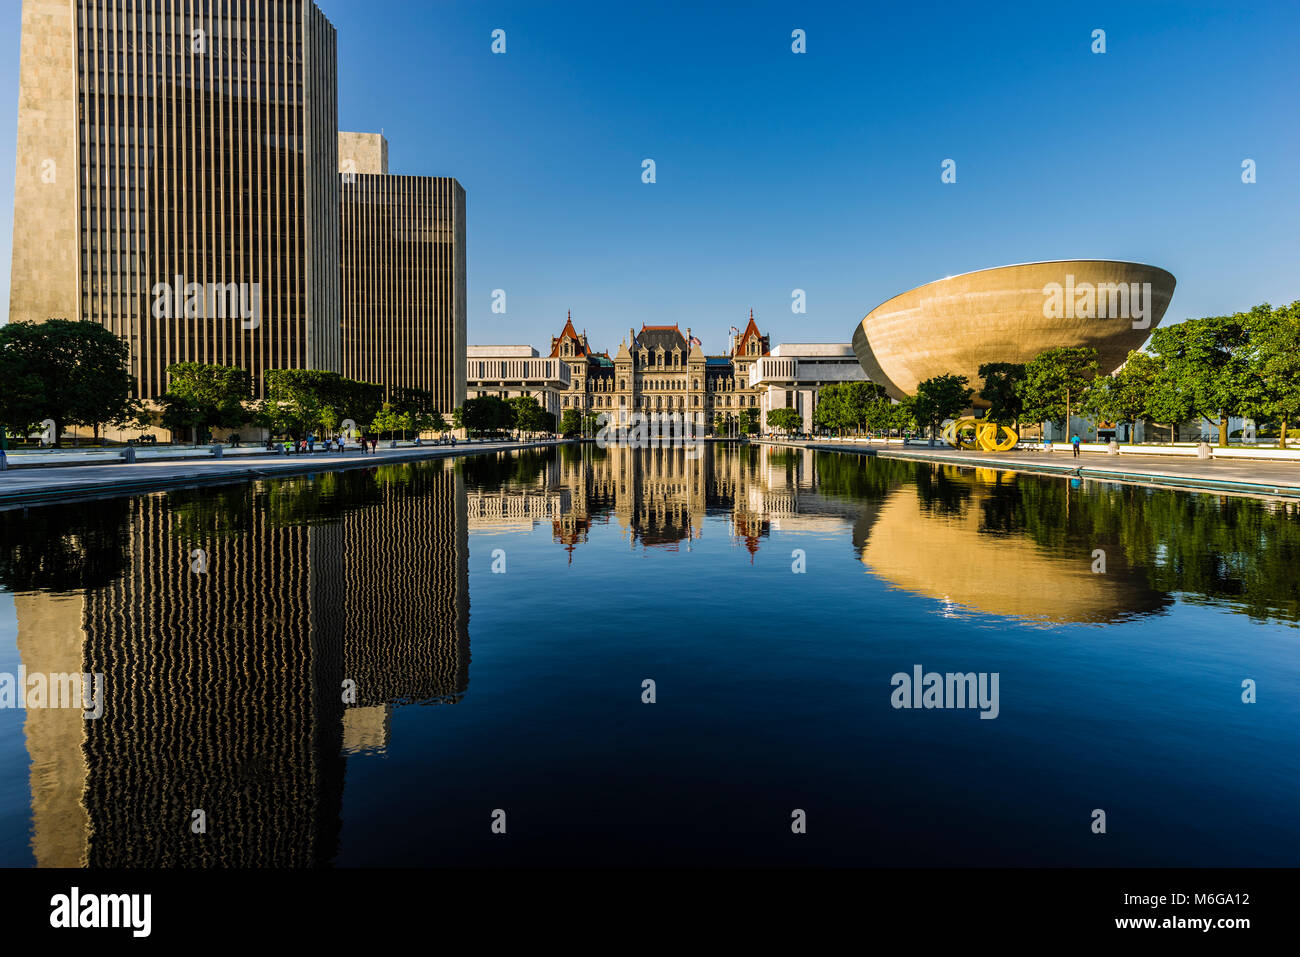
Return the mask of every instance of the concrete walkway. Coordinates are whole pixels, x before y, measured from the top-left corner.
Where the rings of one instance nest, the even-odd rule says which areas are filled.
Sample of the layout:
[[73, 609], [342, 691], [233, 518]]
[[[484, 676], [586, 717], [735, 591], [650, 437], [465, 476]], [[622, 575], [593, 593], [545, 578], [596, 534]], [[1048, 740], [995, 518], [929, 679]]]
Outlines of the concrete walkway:
[[1144, 485], [1154, 485], [1274, 498], [1300, 498], [1300, 463], [1222, 458], [1208, 460], [1158, 455], [1125, 454], [1121, 457], [1095, 453], [1074, 457], [1069, 453], [1012, 450], [1004, 453], [963, 452], [944, 446], [825, 443], [763, 439], [763, 444], [833, 451], [895, 459], [934, 462], [969, 468], [984, 468], [1049, 475], [1059, 475]]
[[425, 459], [554, 446], [566, 440], [543, 440], [519, 442], [460, 442], [454, 446], [408, 446], [391, 449], [380, 447], [375, 454], [362, 454], [359, 450], [337, 453], [243, 455], [237, 458], [193, 458], [181, 460], [139, 460], [132, 464], [89, 464], [10, 469], [0, 472], [0, 509], [48, 502], [144, 492], [176, 487], [233, 482], [351, 468], [366, 468]]

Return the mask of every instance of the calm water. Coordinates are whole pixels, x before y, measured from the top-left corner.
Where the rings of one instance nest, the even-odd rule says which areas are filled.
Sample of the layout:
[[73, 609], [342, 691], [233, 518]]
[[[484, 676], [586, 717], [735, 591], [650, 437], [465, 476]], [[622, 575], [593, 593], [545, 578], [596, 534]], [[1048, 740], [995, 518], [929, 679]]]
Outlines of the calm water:
[[[103, 716], [88, 722], [72, 709], [0, 709], [0, 864], [17, 865], [861, 864], [1295, 865], [1300, 862], [1300, 515], [1294, 505], [773, 449], [715, 446], [695, 460], [681, 450], [560, 450], [398, 466], [0, 513], [0, 673], [103, 672]], [[998, 710], [892, 707], [893, 675], [924, 671], [998, 674]], [[793, 810], [806, 812], [807, 834], [791, 833]], [[1106, 834], [1092, 834], [1093, 809], [1106, 811]], [[194, 809], [206, 814], [206, 834], [191, 833]], [[1242, 703], [1245, 680], [1256, 682], [1258, 703]], [[505, 811], [506, 834], [492, 833], [494, 810]]]

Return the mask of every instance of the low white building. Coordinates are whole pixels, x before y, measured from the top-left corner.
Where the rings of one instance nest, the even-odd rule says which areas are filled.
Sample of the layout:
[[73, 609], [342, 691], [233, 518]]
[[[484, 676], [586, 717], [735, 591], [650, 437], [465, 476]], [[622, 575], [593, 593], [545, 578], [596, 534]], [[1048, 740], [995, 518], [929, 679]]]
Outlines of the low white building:
[[561, 393], [569, 388], [571, 380], [569, 365], [557, 358], [542, 358], [536, 349], [527, 345], [469, 345], [467, 349], [466, 398], [494, 396], [506, 399], [522, 396], [534, 397], [543, 409], [559, 417]]
[[760, 422], [762, 433], [773, 432], [767, 425], [768, 410], [793, 407], [803, 416], [803, 431], [811, 431], [820, 388], [828, 385], [859, 381], [869, 381], [849, 343], [782, 343], [751, 365], [749, 373], [750, 388], [760, 388]]

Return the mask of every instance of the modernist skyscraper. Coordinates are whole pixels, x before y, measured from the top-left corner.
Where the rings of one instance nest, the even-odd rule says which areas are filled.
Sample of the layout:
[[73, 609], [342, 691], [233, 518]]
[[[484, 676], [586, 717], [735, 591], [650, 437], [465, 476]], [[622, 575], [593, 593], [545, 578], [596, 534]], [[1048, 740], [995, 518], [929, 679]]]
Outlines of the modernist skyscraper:
[[24, 0], [22, 27], [19, 116], [10, 320], [77, 318], [99, 322], [128, 342], [138, 397], [154, 400], [167, 389], [166, 368], [175, 362], [194, 361], [244, 368], [261, 397], [267, 369], [305, 368], [337, 372], [393, 389], [414, 387], [431, 393], [433, 407], [447, 415], [465, 399], [465, 192], [452, 178], [388, 175], [387, 144], [381, 135], [338, 133], [335, 29], [311, 0]]
[[379, 134], [339, 133], [344, 373], [348, 377], [385, 384], [389, 397], [395, 388], [417, 388], [431, 393], [433, 408], [447, 415], [466, 398], [466, 314], [465, 191], [454, 178], [388, 175], [386, 140]]
[[339, 263], [336, 37], [334, 28], [311, 0], [23, 0], [11, 320], [78, 318], [98, 321], [128, 341], [139, 396], [152, 399], [166, 389], [166, 366], [179, 360], [218, 363], [246, 368], [259, 394], [266, 368], [342, 369]]

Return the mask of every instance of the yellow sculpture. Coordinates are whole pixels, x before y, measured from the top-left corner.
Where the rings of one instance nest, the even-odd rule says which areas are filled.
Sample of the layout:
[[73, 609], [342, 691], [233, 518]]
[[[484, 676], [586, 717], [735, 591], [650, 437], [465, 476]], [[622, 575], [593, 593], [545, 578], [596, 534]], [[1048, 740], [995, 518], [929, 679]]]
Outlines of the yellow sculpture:
[[[944, 427], [941, 434], [944, 440], [953, 447], [966, 450], [977, 450], [991, 452], [1008, 451], [1015, 447], [1018, 442], [1018, 434], [1011, 428], [978, 419], [972, 416], [966, 416], [951, 421]], [[999, 430], [1005, 433], [1004, 437], [999, 441]]]

